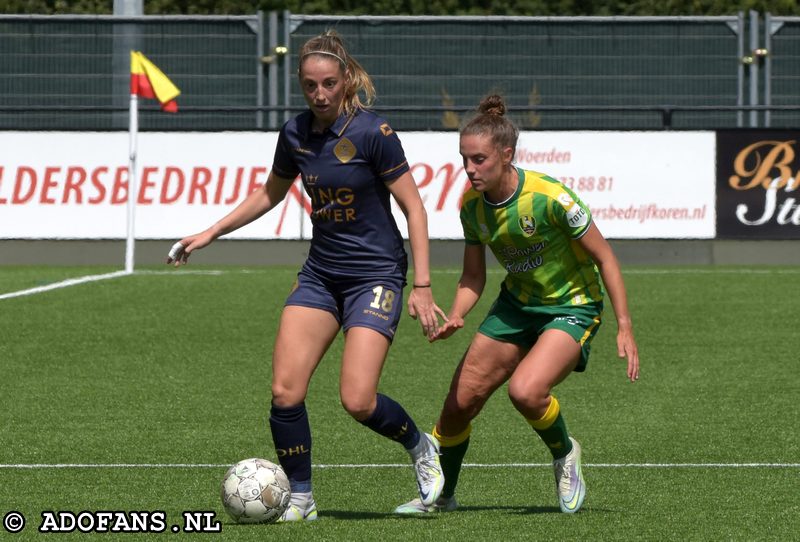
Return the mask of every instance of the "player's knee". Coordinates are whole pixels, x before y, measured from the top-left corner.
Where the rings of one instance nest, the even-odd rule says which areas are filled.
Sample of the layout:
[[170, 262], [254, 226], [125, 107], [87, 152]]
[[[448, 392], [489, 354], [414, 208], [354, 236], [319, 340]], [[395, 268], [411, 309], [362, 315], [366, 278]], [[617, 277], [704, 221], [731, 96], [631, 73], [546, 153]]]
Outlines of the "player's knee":
[[369, 398], [365, 397], [343, 397], [341, 399], [341, 404], [346, 412], [357, 421], [367, 420], [374, 410], [375, 408], [374, 396]]
[[463, 394], [459, 395], [451, 394], [446, 399], [442, 411], [442, 418], [463, 421], [470, 421], [479, 413], [486, 400], [478, 395], [470, 394]]
[[297, 389], [296, 387], [284, 386], [279, 383], [273, 382], [271, 390], [272, 396], [272, 404], [284, 408], [292, 407], [301, 403], [305, 400], [305, 395], [304, 390]]
[[517, 410], [526, 415], [533, 413], [545, 412], [549, 403], [550, 390], [548, 385], [534, 380], [530, 380], [524, 381], [520, 379], [515, 380], [513, 377], [508, 386], [508, 394], [511, 401]]

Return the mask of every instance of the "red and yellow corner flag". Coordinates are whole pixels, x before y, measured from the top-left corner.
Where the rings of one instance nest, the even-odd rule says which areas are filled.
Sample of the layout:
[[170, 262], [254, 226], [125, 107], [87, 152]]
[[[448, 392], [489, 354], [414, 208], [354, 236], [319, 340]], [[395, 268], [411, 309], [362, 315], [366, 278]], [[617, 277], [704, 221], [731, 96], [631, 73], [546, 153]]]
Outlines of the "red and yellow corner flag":
[[140, 52], [131, 50], [131, 69], [130, 90], [131, 94], [152, 99], [157, 99], [161, 104], [161, 109], [166, 112], [177, 113], [178, 107], [175, 99], [181, 92], [163, 72]]

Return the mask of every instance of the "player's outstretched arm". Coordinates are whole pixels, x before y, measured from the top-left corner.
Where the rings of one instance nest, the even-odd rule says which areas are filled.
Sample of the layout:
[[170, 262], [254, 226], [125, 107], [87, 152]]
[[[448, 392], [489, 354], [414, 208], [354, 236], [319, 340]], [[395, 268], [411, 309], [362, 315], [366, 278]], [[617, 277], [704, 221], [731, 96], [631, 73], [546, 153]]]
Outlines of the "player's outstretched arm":
[[439, 330], [439, 317], [447, 320], [444, 311], [435, 303], [432, 292], [429, 268], [429, 246], [427, 214], [423, 204], [414, 180], [410, 173], [406, 172], [387, 185], [389, 190], [407, 219], [409, 240], [413, 259], [414, 273], [414, 284], [418, 286], [412, 288], [408, 301], [408, 310], [411, 317], [419, 320], [424, 334], [431, 340]]
[[478, 301], [484, 289], [486, 280], [485, 249], [483, 245], [477, 245], [465, 244], [462, 273], [458, 283], [456, 293], [448, 317], [448, 321], [441, 327], [439, 332], [433, 337], [432, 341], [448, 338], [459, 329], [464, 326], [464, 318], [472, 309]]
[[234, 231], [264, 215], [284, 199], [294, 180], [280, 177], [271, 172], [264, 186], [253, 192], [232, 211], [227, 215], [203, 232], [185, 237], [173, 245], [168, 255], [166, 263], [178, 266], [186, 264], [191, 253], [206, 246], [221, 236]]
[[639, 379], [639, 363], [638, 348], [634, 337], [632, 322], [628, 307], [626, 290], [619, 263], [610, 246], [593, 222], [586, 233], [580, 238], [580, 243], [589, 253], [597, 265], [614, 309], [618, 326], [617, 339], [618, 357], [627, 359], [627, 375], [631, 383]]

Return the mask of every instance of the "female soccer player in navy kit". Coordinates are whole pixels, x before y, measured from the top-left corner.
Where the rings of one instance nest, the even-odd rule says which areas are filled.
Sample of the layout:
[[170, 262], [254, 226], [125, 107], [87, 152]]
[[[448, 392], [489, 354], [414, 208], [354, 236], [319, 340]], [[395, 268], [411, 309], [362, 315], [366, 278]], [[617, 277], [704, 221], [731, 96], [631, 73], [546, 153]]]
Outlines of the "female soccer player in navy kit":
[[377, 391], [381, 371], [401, 314], [407, 259], [402, 238], [389, 208], [392, 195], [407, 219], [410, 244], [413, 256], [414, 281], [408, 302], [409, 314], [420, 320], [424, 333], [431, 339], [438, 330], [441, 310], [434, 302], [430, 288], [427, 216], [400, 142], [388, 123], [367, 109], [375, 94], [369, 75], [347, 51], [335, 31], [329, 31], [306, 42], [299, 52], [299, 81], [309, 109], [289, 121], [281, 128], [271, 172], [263, 188], [254, 192], [232, 212], [204, 232], [182, 239], [166, 263], [184, 264], [192, 252], [262, 216], [283, 200], [298, 174], [311, 201], [313, 232], [309, 254], [283, 310], [273, 354], [270, 425], [277, 456], [291, 483], [292, 501], [280, 521], [314, 520], [318, 516], [311, 483], [311, 431], [304, 402], [312, 374], [341, 328], [345, 338], [340, 380], [340, 397], [343, 406], [352, 417], [377, 433], [401, 443], [412, 457], [421, 502], [433, 504], [444, 486], [435, 438], [420, 432], [407, 412], [395, 401]]
[[632, 382], [639, 378], [639, 361], [623, 279], [616, 256], [592, 220], [588, 208], [562, 183], [544, 174], [519, 169], [512, 164], [519, 132], [506, 116], [503, 99], [495, 95], [482, 100], [478, 113], [460, 131], [460, 147], [464, 168], [472, 186], [462, 197], [461, 219], [465, 240], [463, 269], [449, 317], [433, 340], [448, 338], [465, 324], [463, 319], [480, 299], [486, 280], [485, 248], [487, 244], [507, 273], [500, 292], [456, 370], [433, 435], [440, 441], [445, 484], [440, 500], [429, 506], [417, 498], [397, 508], [396, 513], [421, 513], [456, 509], [454, 492], [471, 431], [471, 424], [493, 392], [508, 380], [508, 393], [513, 404], [543, 441], [552, 454], [560, 511], [573, 514], [581, 508], [586, 490], [581, 465], [581, 447], [569, 434], [557, 400], [550, 391], [574, 371], [585, 370], [593, 337], [599, 328], [604, 298], [601, 276], [616, 314], [618, 355], [627, 359], [627, 376]]

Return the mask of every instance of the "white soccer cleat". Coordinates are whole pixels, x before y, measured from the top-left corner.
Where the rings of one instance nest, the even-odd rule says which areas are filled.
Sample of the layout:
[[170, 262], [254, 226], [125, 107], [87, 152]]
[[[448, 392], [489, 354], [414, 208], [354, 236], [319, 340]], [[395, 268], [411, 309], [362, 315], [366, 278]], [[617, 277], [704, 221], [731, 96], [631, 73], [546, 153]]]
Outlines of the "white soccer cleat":
[[425, 506], [419, 498], [414, 499], [397, 507], [394, 511], [395, 514], [418, 514], [444, 512], [450, 512], [455, 510], [458, 506], [457, 502], [454, 496], [449, 498], [443, 497], [438, 498], [433, 505]]
[[576, 513], [581, 507], [585, 498], [586, 486], [582, 473], [581, 462], [581, 448], [576, 440], [570, 437], [573, 448], [566, 457], [553, 461], [558, 499], [561, 511], [565, 513]]
[[421, 503], [425, 506], [433, 505], [439, 497], [443, 488], [444, 482], [444, 477], [439, 458], [439, 448], [438, 441], [431, 435], [426, 433], [421, 436], [426, 439], [426, 450], [414, 463], [415, 470]]
[[288, 522], [311, 521], [318, 519], [318, 515], [315, 501], [313, 497], [310, 493], [298, 494], [293, 493], [289, 505], [281, 516], [276, 522]]

